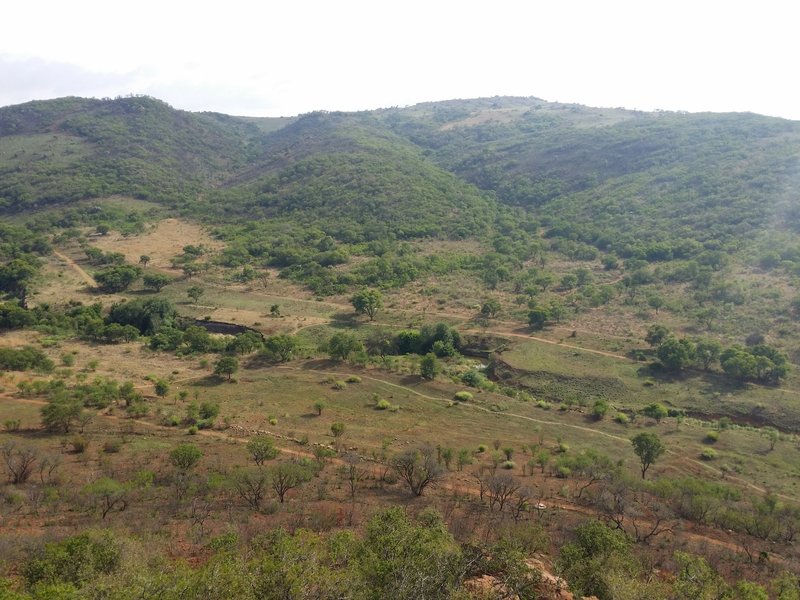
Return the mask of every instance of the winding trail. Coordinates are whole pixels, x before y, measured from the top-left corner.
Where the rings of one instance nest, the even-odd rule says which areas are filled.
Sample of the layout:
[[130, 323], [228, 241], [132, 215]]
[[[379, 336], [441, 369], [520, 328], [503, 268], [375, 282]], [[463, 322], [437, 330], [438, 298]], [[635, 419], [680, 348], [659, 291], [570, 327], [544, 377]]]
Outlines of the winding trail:
[[[619, 436], [593, 428], [557, 421], [545, 420], [509, 412], [496, 412], [484, 407], [469, 403], [461, 403], [458, 405], [478, 411], [498, 416], [504, 416], [540, 424], [577, 430], [584, 432], [609, 438], [626, 444], [630, 444], [630, 438]], [[701, 467], [721, 478], [724, 477], [729, 480], [735, 481], [744, 486], [765, 495], [769, 491], [743, 479], [727, 474], [701, 461], [682, 456], [680, 453], [668, 448], [665, 452], [682, 460]], [[362, 378], [405, 391], [423, 398], [438, 402], [449, 403], [449, 399], [427, 395], [412, 388], [375, 377], [359, 374]], [[351, 373], [327, 371], [312, 369], [316, 372], [325, 375], [344, 377]], [[777, 493], [776, 496], [800, 504], [800, 499], [786, 494]], [[299, 367], [277, 366], [278, 369], [301, 371], [308, 371]]]

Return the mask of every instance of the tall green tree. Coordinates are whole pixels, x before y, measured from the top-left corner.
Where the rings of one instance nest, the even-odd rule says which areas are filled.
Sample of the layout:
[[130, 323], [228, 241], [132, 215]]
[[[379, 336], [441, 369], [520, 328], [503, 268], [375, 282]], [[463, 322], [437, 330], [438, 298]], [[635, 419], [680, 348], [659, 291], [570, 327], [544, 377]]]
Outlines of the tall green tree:
[[660, 439], [656, 434], [648, 432], [643, 432], [634, 437], [631, 441], [635, 454], [639, 457], [641, 468], [642, 479], [644, 479], [649, 468], [667, 450]]
[[381, 292], [375, 289], [363, 289], [352, 296], [351, 302], [357, 314], [367, 314], [371, 322], [377, 313], [383, 306], [383, 298]]

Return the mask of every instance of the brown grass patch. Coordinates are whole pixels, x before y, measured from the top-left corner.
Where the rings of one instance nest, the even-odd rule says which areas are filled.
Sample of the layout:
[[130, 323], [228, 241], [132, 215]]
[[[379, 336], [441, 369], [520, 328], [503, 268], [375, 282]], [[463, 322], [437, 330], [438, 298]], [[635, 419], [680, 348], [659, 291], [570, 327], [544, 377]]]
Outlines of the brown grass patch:
[[137, 264], [141, 255], [149, 255], [151, 260], [148, 266], [175, 271], [171, 265], [171, 260], [176, 256], [182, 253], [184, 245], [204, 245], [214, 250], [218, 250], [224, 247], [223, 243], [214, 239], [199, 225], [178, 219], [170, 218], [159, 222], [144, 235], [125, 237], [115, 231], [106, 236], [93, 237], [89, 243], [105, 251], [122, 252], [129, 263]]

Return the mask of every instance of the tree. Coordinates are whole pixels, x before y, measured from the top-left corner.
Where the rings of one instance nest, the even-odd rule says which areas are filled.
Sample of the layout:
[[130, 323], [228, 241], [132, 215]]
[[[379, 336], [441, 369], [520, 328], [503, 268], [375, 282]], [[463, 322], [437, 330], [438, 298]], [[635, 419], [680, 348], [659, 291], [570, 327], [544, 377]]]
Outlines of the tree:
[[340, 422], [335, 422], [331, 424], [330, 429], [333, 436], [338, 439], [340, 437], [344, 434], [346, 428], [344, 423]]
[[665, 302], [661, 296], [655, 295], [650, 295], [647, 300], [648, 305], [655, 310], [656, 314], [658, 314], [660, 309], [664, 306]]
[[127, 507], [128, 488], [119, 482], [109, 477], [102, 477], [94, 482], [87, 485], [83, 488], [83, 493], [89, 497], [93, 504], [99, 505], [102, 515], [102, 519], [105, 519], [108, 513], [116, 508], [120, 512], [124, 511]]
[[169, 455], [169, 459], [172, 465], [181, 471], [187, 472], [197, 464], [202, 456], [201, 450], [196, 446], [192, 444], [181, 444], [172, 450]]
[[420, 374], [423, 379], [434, 380], [440, 369], [437, 357], [434, 353], [430, 352], [421, 358], [420, 363]]
[[365, 289], [358, 292], [351, 298], [351, 302], [357, 314], [367, 314], [370, 320], [373, 320], [379, 309], [383, 307], [383, 299], [380, 291], [373, 289]]
[[667, 408], [662, 405], [658, 403], [651, 403], [642, 410], [643, 414], [653, 419], [658, 423], [660, 423], [662, 419], [668, 416], [668, 412]]
[[254, 331], [246, 331], [234, 337], [236, 338], [228, 345], [227, 350], [231, 352], [236, 352], [242, 355], [245, 355], [261, 348], [263, 344], [261, 335]]
[[256, 465], [262, 466], [265, 461], [272, 460], [278, 456], [280, 451], [276, 448], [272, 439], [264, 435], [260, 435], [249, 440], [246, 447]]
[[166, 275], [159, 273], [149, 273], [144, 275], [143, 279], [143, 283], [146, 288], [154, 290], [155, 292], [159, 292], [167, 285], [173, 282], [172, 278]]
[[214, 374], [219, 376], [226, 375], [228, 381], [231, 381], [232, 375], [238, 371], [239, 367], [239, 363], [237, 358], [233, 356], [223, 356], [215, 363]]
[[644, 340], [652, 347], [657, 347], [671, 334], [668, 328], [659, 324], [654, 324], [649, 326]]
[[83, 403], [78, 399], [63, 397], [57, 397], [49, 401], [41, 410], [42, 419], [44, 427], [49, 431], [54, 431], [66, 434], [70, 432], [72, 425], [79, 420], [83, 413]]
[[164, 379], [159, 379], [154, 383], [154, 388], [157, 395], [162, 398], [167, 396], [169, 392], [170, 388], [169, 382]]
[[780, 434], [778, 430], [773, 427], [768, 427], [764, 429], [764, 433], [768, 440], [770, 445], [770, 451], [773, 451], [777, 442], [780, 440]]
[[410, 450], [396, 457], [391, 461], [391, 465], [397, 474], [408, 486], [414, 496], [421, 496], [426, 488], [437, 483], [443, 477], [444, 471], [436, 458], [436, 454], [433, 448], [428, 445], [417, 449]]
[[295, 462], [284, 462], [279, 464], [274, 468], [270, 472], [271, 485], [278, 497], [280, 503], [284, 503], [285, 496], [290, 490], [298, 487], [310, 479], [313, 475], [311, 471], [306, 467]]
[[36, 461], [38, 456], [36, 450], [32, 448], [18, 448], [13, 441], [9, 441], [4, 445], [0, 451], [7, 468], [9, 482], [14, 485], [23, 484], [29, 479], [33, 471], [33, 466]]
[[719, 359], [722, 351], [722, 347], [719, 341], [711, 339], [701, 339], [696, 342], [695, 349], [696, 359], [706, 371], [709, 370], [711, 364]]
[[109, 267], [100, 271], [95, 274], [94, 278], [97, 283], [100, 290], [111, 293], [120, 292], [125, 290], [141, 275], [141, 269], [135, 266], [129, 265], [118, 265]]
[[331, 337], [327, 344], [327, 351], [332, 359], [343, 361], [348, 359], [350, 355], [362, 349], [363, 345], [354, 335], [343, 332], [338, 332]]
[[264, 353], [271, 359], [278, 362], [287, 362], [291, 360], [299, 345], [297, 339], [290, 335], [283, 334], [267, 337], [264, 343]]
[[664, 367], [670, 370], [678, 371], [682, 370], [691, 365], [695, 358], [695, 347], [689, 340], [672, 337], [668, 337], [659, 345], [656, 351], [656, 355]]
[[151, 261], [151, 257], [147, 255], [141, 255], [139, 259], [139, 264], [140, 264], [145, 268], [146, 268], [148, 263]]
[[635, 454], [640, 458], [642, 479], [646, 477], [646, 472], [649, 468], [666, 450], [659, 437], [655, 434], [647, 432], [643, 432], [634, 437], [631, 441]]
[[194, 276], [201, 272], [201, 268], [198, 264], [189, 262], [183, 265], [182, 270], [186, 279], [190, 279]]
[[204, 288], [200, 286], [192, 286], [187, 289], [187, 296], [192, 300], [193, 304], [197, 304], [200, 298], [204, 293]]
[[314, 402], [313, 406], [318, 416], [321, 416], [322, 412], [326, 405], [323, 401], [319, 400], [315, 402]]
[[534, 307], [528, 314], [528, 323], [530, 328], [534, 330], [539, 330], [543, 329], [549, 317], [549, 311], [543, 307]]
[[368, 523], [358, 568], [369, 592], [367, 597], [397, 600], [442, 599], [451, 597], [449, 592], [457, 587], [464, 573], [464, 557], [461, 549], [435, 512], [427, 511], [421, 516], [419, 524], [412, 522], [402, 508], [394, 507], [378, 514]]
[[481, 315], [487, 318], [494, 318], [500, 312], [501, 308], [500, 302], [492, 297], [484, 302], [482, 306], [480, 311]]
[[261, 469], [241, 469], [234, 472], [231, 478], [231, 482], [238, 495], [251, 507], [255, 510], [259, 510], [270, 486], [270, 481], [269, 474]]

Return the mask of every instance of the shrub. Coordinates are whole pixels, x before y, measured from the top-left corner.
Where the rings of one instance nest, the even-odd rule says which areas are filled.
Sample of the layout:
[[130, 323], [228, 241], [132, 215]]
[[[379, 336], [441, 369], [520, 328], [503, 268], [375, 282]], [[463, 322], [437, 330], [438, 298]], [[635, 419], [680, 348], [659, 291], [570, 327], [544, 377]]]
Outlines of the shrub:
[[558, 452], [563, 453], [567, 453], [569, 450], [569, 445], [563, 442], [560, 442], [558, 446]]
[[472, 393], [465, 391], [460, 391], [454, 394], [454, 399], [463, 402], [471, 401], [473, 397]]
[[487, 450], [488, 449], [486, 445], [482, 444], [480, 444], [477, 449], [478, 453], [485, 453]]
[[605, 416], [609, 410], [609, 406], [607, 402], [603, 400], [597, 400], [594, 404], [592, 408], [592, 417], [596, 420], [602, 420]]
[[714, 460], [717, 456], [717, 452], [712, 448], [707, 448], [700, 454], [701, 459], [708, 461]]
[[614, 418], [614, 421], [620, 424], [625, 425], [629, 424], [630, 420], [630, 419], [627, 414], [623, 413], [617, 413]]
[[345, 379], [346, 383], [361, 383], [362, 380], [360, 376], [355, 375], [350, 375]]
[[276, 426], [278, 423], [278, 419], [275, 417], [270, 417], [268, 420], [269, 424], [272, 426]]
[[74, 435], [70, 440], [70, 444], [72, 447], [74, 452], [79, 454], [85, 452], [89, 445], [89, 441], [85, 437], [81, 435]]
[[333, 389], [338, 390], [342, 390], [346, 388], [346, 382], [342, 380], [338, 380], [333, 383]]
[[21, 420], [17, 419], [9, 419], [4, 421], [4, 426], [8, 432], [15, 432], [19, 431], [21, 424]]
[[195, 425], [191, 425], [193, 426], [189, 427], [188, 432], [189, 435], [196, 435], [198, 432], [198, 427]]
[[716, 443], [719, 439], [719, 435], [720, 435], [718, 431], [709, 431], [706, 435], [704, 441], [711, 444]]
[[391, 403], [385, 399], [381, 399], [376, 403], [375, 408], [379, 410], [386, 410], [390, 408], [391, 407]]
[[104, 443], [103, 447], [103, 451], [107, 453], [118, 453], [121, 449], [122, 441], [118, 439], [109, 440]]
[[506, 460], [501, 465], [503, 469], [511, 470], [515, 468], [516, 466], [515, 462], [511, 460]]

